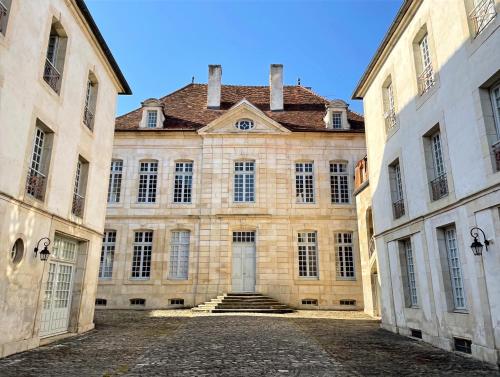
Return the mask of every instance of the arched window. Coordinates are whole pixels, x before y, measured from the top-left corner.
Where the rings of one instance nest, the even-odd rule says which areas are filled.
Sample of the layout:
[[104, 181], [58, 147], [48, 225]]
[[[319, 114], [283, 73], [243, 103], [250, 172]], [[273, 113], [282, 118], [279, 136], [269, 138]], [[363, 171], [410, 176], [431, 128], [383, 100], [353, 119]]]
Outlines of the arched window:
[[186, 230], [176, 230], [171, 232], [170, 249], [170, 256], [169, 279], [188, 279], [189, 252], [190, 244], [190, 231]]

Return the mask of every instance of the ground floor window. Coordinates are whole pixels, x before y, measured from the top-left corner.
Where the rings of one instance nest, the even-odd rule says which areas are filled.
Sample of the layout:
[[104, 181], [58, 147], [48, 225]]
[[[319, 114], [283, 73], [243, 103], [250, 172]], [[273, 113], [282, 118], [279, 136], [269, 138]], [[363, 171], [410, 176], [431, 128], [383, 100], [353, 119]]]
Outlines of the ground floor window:
[[169, 278], [174, 279], [188, 279], [189, 248], [190, 244], [190, 231], [172, 231], [171, 234], [170, 266], [169, 271]]
[[336, 266], [337, 278], [344, 279], [355, 279], [355, 271], [353, 250], [352, 235], [351, 231], [344, 233], [336, 233], [335, 236], [336, 258]]
[[153, 231], [139, 231], [135, 233], [133, 250], [132, 269], [131, 278], [149, 278], [151, 270], [151, 261], [152, 249]]
[[318, 277], [317, 245], [317, 232], [313, 231], [314, 232], [298, 232], [298, 251], [299, 273], [299, 277]]
[[116, 236], [116, 231], [112, 230], [104, 231], [101, 253], [99, 272], [99, 278], [111, 278], [112, 276], [113, 264], [115, 248]]

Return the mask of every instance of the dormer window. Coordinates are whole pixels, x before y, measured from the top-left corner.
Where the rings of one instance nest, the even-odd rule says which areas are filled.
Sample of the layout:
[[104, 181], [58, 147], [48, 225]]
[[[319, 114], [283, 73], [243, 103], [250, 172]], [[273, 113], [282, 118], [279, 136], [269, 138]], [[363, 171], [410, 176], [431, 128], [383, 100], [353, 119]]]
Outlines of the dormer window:
[[341, 129], [342, 127], [342, 113], [340, 112], [333, 112], [332, 117], [332, 128], [335, 129]]
[[157, 126], [157, 122], [158, 114], [156, 110], [148, 110], [147, 113], [147, 128], [156, 128]]
[[235, 127], [240, 130], [245, 131], [247, 131], [254, 128], [254, 123], [252, 120], [248, 119], [240, 119], [235, 123]]

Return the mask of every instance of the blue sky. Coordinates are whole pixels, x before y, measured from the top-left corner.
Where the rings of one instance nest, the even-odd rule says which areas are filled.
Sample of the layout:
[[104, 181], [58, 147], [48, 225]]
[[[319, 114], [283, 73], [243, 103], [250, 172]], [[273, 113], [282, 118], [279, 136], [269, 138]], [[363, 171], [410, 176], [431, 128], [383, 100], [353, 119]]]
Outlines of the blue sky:
[[361, 101], [351, 100], [351, 94], [398, 10], [403, 0], [262, 1], [224, 0], [213, 1], [133, 0], [86, 0], [87, 5], [132, 88], [133, 96], [119, 96], [118, 115], [139, 107], [141, 101], [150, 97], [161, 97], [191, 82], [191, 78], [195, 75], [195, 82], [203, 83], [207, 81], [208, 64], [221, 64], [223, 71], [222, 80], [224, 84], [267, 85], [269, 78], [269, 64], [274, 63], [284, 64], [285, 84], [296, 84], [298, 76], [304, 86], [309, 86], [326, 98], [341, 98], [350, 103], [352, 109], [362, 112]]

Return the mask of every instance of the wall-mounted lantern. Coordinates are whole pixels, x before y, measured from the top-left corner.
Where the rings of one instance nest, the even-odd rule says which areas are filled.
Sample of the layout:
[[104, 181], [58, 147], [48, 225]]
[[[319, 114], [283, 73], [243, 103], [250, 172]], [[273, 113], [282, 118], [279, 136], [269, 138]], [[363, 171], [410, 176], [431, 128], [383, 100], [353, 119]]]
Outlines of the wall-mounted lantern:
[[48, 237], [44, 237], [39, 240], [36, 247], [34, 249], [35, 259], [37, 255], [38, 254], [40, 242], [44, 241], [43, 243], [44, 247], [43, 250], [41, 250], [39, 254], [41, 262], [42, 261], [47, 261], [50, 255], [48, 248], [49, 244], [50, 246], [51, 241]]
[[[488, 250], [488, 246], [490, 243], [486, 238], [485, 234], [483, 230], [477, 227], [475, 227], [471, 229], [470, 233], [471, 235], [474, 239], [471, 245], [471, 248], [475, 256], [480, 256], [482, 255], [483, 245], [486, 249], [487, 252]], [[479, 238], [478, 240], [479, 235], [478, 231], [480, 231], [481, 232], [483, 236], [484, 244], [480, 242]]]

